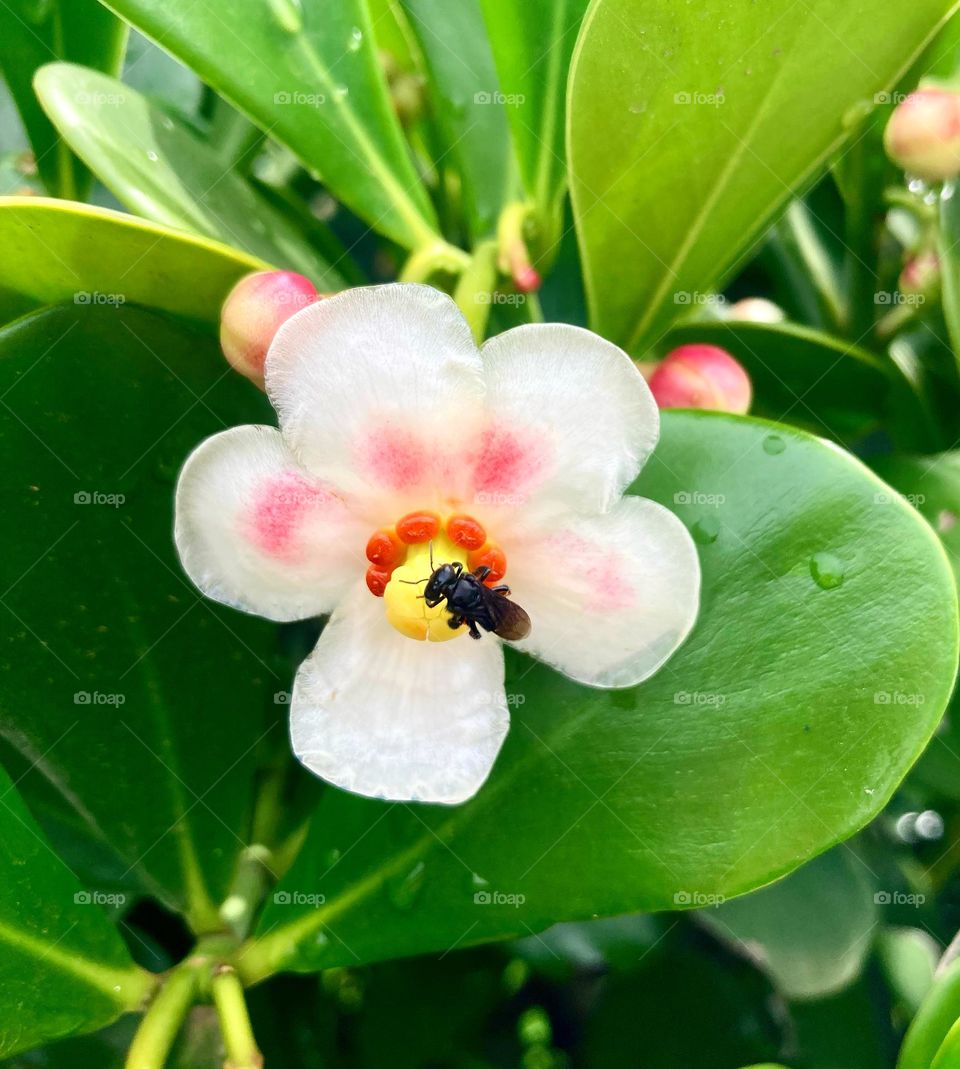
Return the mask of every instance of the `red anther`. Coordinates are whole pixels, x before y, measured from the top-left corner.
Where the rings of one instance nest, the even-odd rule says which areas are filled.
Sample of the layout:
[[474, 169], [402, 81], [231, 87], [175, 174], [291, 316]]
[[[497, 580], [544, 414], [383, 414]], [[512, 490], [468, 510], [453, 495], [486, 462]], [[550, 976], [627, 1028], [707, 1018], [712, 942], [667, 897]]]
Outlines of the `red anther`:
[[435, 513], [423, 511], [408, 514], [396, 523], [397, 534], [400, 540], [408, 545], [426, 542], [436, 537], [440, 529], [440, 517]]
[[390, 529], [383, 528], [374, 532], [368, 541], [366, 548], [366, 556], [371, 563], [386, 567], [392, 567], [399, 563], [403, 555], [402, 543], [394, 531]]
[[371, 593], [378, 597], [382, 597], [384, 593], [391, 576], [391, 569], [385, 568], [375, 564], [371, 564], [366, 571], [366, 583]]
[[468, 565], [471, 571], [475, 571], [481, 567], [488, 567], [491, 571], [484, 581], [486, 585], [491, 586], [500, 581], [506, 575], [507, 563], [505, 555], [500, 547], [494, 543], [486, 543], [483, 547], [469, 554]]
[[478, 550], [486, 543], [486, 532], [482, 525], [472, 517], [462, 514], [456, 514], [449, 518], [446, 525], [447, 535], [457, 545], [468, 550]]
[[516, 288], [520, 293], [530, 293], [538, 291], [540, 289], [542, 281], [540, 274], [530, 263], [523, 265], [515, 265], [513, 272], [513, 281]]

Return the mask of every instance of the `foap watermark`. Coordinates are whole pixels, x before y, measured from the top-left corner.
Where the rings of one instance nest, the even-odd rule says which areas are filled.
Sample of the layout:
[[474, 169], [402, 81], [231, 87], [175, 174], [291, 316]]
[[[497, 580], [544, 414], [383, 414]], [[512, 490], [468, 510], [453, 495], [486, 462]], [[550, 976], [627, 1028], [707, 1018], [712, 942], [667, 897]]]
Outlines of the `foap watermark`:
[[680, 91], [674, 94], [673, 100], [676, 105], [694, 105], [720, 107], [725, 103], [725, 96], [721, 89], [712, 93]]
[[74, 96], [75, 101], [80, 104], [85, 105], [90, 104], [98, 106], [111, 106], [116, 107], [121, 105], [125, 102], [127, 98], [126, 94], [119, 92], [108, 93], [100, 92], [78, 91]]
[[291, 692], [287, 691], [277, 691], [273, 697], [273, 703], [276, 705], [289, 705], [292, 697]]
[[907, 99], [908, 94], [902, 92], [890, 91], [881, 91], [873, 95], [873, 101], [874, 105], [893, 104], [897, 105]]
[[506, 905], [515, 908], [521, 907], [526, 901], [526, 896], [521, 893], [513, 893], [494, 890], [481, 890], [475, 892], [473, 896], [474, 905]]
[[874, 902], [878, 905], [905, 905], [917, 908], [923, 905], [927, 897], [921, 893], [909, 893], [898, 891], [890, 891], [882, 890], [874, 893]]
[[327, 897], [321, 893], [296, 891], [274, 891], [272, 902], [277, 905], [309, 906], [315, 908], [324, 905]]
[[878, 492], [874, 494], [873, 501], [874, 505], [888, 505], [900, 502], [909, 504], [915, 507], [923, 505], [926, 501], [926, 496], [923, 494], [902, 494], [892, 490]]
[[875, 691], [873, 698], [875, 705], [918, 706], [925, 704], [925, 695], [921, 693], [903, 692], [898, 690], [890, 691]]
[[104, 506], [118, 508], [125, 504], [126, 499], [125, 494], [105, 492], [97, 490], [89, 491], [84, 490], [75, 492], [73, 496], [73, 504], [80, 505]]
[[926, 296], [921, 293], [903, 293], [899, 291], [877, 291], [874, 295], [874, 303], [879, 306], [920, 306], [926, 302]]
[[93, 306], [111, 306], [118, 307], [126, 304], [126, 296], [121, 293], [109, 293], [98, 291], [76, 291], [73, 296], [74, 305]]
[[708, 907], [717, 907], [723, 904], [726, 900], [724, 895], [720, 894], [697, 891], [680, 890], [674, 893], [673, 901], [676, 906], [701, 908]]
[[480, 291], [475, 296], [475, 303], [483, 305], [504, 306], [512, 306], [519, 307], [526, 303], [527, 299], [527, 295], [522, 293], [515, 293], [496, 291], [492, 292], [486, 292]]
[[720, 508], [726, 501], [725, 495], [709, 493], [697, 490], [675, 492], [673, 500], [676, 505], [693, 505]]
[[276, 105], [320, 108], [326, 104], [327, 98], [324, 93], [309, 93], [301, 91], [279, 91], [274, 94], [273, 101]]
[[78, 905], [91, 905], [117, 907], [123, 906], [128, 899], [125, 893], [107, 893], [95, 890], [83, 890], [74, 893], [73, 898], [74, 903]]
[[474, 94], [474, 103], [478, 105], [486, 105], [493, 104], [511, 107], [520, 107], [525, 103], [526, 99], [525, 95], [516, 93], [506, 94], [498, 90], [492, 92], [484, 91], [480, 91]]
[[726, 299], [723, 294], [711, 293], [704, 293], [697, 291], [676, 291], [673, 296], [673, 301], [675, 305], [714, 306], [718, 307], [726, 305]]
[[525, 503], [526, 499], [525, 495], [515, 494], [511, 494], [493, 491], [489, 492], [480, 491], [473, 497], [474, 504], [481, 505], [506, 506], [519, 506]]
[[675, 705], [709, 706], [717, 707], [725, 704], [726, 698], [724, 694], [715, 692], [689, 691], [679, 691], [674, 694], [673, 700]]
[[119, 692], [81, 691], [73, 694], [73, 701], [75, 705], [113, 706], [118, 707], [124, 705], [126, 700], [125, 694]]

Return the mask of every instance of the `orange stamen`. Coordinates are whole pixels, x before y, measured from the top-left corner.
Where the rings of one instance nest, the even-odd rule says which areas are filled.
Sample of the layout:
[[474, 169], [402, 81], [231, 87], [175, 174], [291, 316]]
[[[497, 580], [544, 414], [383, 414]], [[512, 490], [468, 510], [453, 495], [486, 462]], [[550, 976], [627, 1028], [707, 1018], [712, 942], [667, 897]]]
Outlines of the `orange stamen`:
[[468, 565], [471, 571], [475, 571], [478, 567], [488, 567], [490, 572], [484, 581], [486, 585], [491, 586], [503, 579], [506, 573], [507, 563], [505, 555], [499, 545], [488, 541], [483, 547], [470, 553], [468, 560]]
[[416, 512], [408, 514], [396, 523], [397, 535], [402, 542], [410, 545], [426, 542], [436, 537], [440, 529], [440, 518], [434, 512]]
[[482, 525], [472, 517], [462, 514], [455, 514], [447, 520], [446, 528], [448, 536], [456, 545], [471, 551], [479, 549], [485, 544], [487, 539], [486, 532]]
[[404, 558], [403, 544], [393, 528], [382, 528], [372, 534], [366, 546], [366, 555], [369, 562], [388, 568], [395, 566]]

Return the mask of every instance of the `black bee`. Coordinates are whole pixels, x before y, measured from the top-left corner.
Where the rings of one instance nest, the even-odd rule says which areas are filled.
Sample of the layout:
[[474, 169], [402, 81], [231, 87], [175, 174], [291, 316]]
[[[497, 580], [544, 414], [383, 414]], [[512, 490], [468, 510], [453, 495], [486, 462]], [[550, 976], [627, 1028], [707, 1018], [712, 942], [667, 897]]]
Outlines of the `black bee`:
[[426, 581], [423, 597], [428, 607], [435, 608], [444, 601], [450, 614], [449, 627], [455, 630], [466, 623], [472, 639], [482, 638], [478, 626], [506, 640], [517, 641], [526, 637], [531, 629], [531, 621], [525, 610], [509, 599], [510, 588], [503, 585], [489, 588], [483, 582], [491, 570], [483, 565], [472, 572], [465, 572], [461, 563], [454, 562], [438, 565]]

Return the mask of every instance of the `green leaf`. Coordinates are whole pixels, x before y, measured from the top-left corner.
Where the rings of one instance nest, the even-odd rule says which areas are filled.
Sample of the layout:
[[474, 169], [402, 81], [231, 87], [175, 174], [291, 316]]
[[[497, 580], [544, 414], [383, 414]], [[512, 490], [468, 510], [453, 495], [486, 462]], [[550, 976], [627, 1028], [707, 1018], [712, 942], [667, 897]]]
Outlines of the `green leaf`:
[[302, 235], [240, 176], [226, 169], [218, 152], [196, 136], [185, 124], [150, 104], [146, 98], [113, 78], [70, 64], [51, 64], [38, 71], [35, 81], [37, 93], [48, 114], [72, 149], [129, 210], [166, 226], [179, 227], [236, 247], [250, 256], [308, 275], [321, 291], [342, 289], [345, 283], [340, 275]]
[[[704, 588], [701, 613], [692, 636], [656, 676], [635, 689], [602, 691], [582, 687], [516, 653], [509, 657], [506, 687], [513, 711], [511, 732], [488, 782], [471, 802], [453, 809], [379, 803], [330, 790], [320, 802], [307, 844], [280, 886], [292, 896], [269, 903], [259, 929], [262, 938], [240, 963], [251, 975], [407, 954], [535, 931], [562, 920], [690, 905], [702, 894], [730, 897], [769, 882], [850, 835], [877, 814], [929, 739], [950, 694], [957, 658], [957, 599], [947, 562], [929, 527], [899, 499], [878, 507], [875, 495], [890, 491], [850, 455], [802, 433], [758, 421], [707, 413], [667, 412], [659, 445], [635, 489], [675, 509], [700, 543]], [[320, 908], [297, 904], [293, 892], [326, 896]]]
[[693, 5], [679, 5], [670, 0], [593, 0], [584, 22], [572, 64], [568, 116], [568, 146], [573, 200], [594, 327], [634, 351], [658, 336], [676, 314], [675, 294], [706, 292], [723, 283], [792, 194], [810, 180], [849, 135], [851, 125], [882, 89], [889, 88], [954, 7], [952, 0], [920, 0], [914, 5], [884, 5], [866, 17], [860, 7], [819, 0], [799, 5], [783, 0], [757, 5], [744, 0], [709, 0]]
[[938, 231], [938, 249], [941, 265], [942, 276], [941, 295], [943, 311], [951, 347], [956, 360], [960, 365], [960, 254], [957, 247], [960, 242], [960, 197], [954, 194], [940, 201], [940, 225]]
[[507, 112], [525, 190], [543, 217], [555, 226], [559, 223], [562, 196], [566, 187], [565, 146], [564, 141], [567, 74], [579, 27], [589, 0], [482, 0], [501, 91], [510, 102]]
[[55, 60], [68, 60], [113, 73], [121, 67], [127, 28], [95, 0], [52, 0], [46, 3], [35, 0], [6, 0], [0, 7], [0, 68], [14, 98], [31, 141], [40, 174], [48, 191], [57, 196], [75, 198], [83, 196], [89, 184], [89, 175], [72, 155], [43, 111], [33, 91], [32, 80], [36, 68]]
[[960, 451], [950, 451], [932, 456], [901, 456], [876, 459], [873, 464], [878, 473], [902, 494], [909, 503], [915, 506], [939, 535], [958, 582], [960, 582], [960, 493]]
[[700, 912], [702, 922], [723, 940], [756, 960], [787, 999], [815, 999], [841, 990], [859, 975], [870, 947], [877, 920], [874, 888], [865, 865], [849, 847], [839, 847], [820, 856], [777, 883], [740, 898]]
[[99, 1028], [139, 1005], [151, 988], [150, 976], [138, 970], [91, 888], [83, 888], [61, 859], [51, 849], [6, 772], [0, 769], [0, 1011], [5, 1025], [0, 1030], [0, 1058], [56, 1038]]
[[677, 325], [657, 347], [660, 355], [679, 345], [694, 343], [714, 344], [728, 351], [742, 363], [752, 379], [755, 397], [754, 410], [757, 415], [802, 426], [843, 442], [877, 426], [883, 416], [895, 378], [895, 369], [864, 349], [834, 337], [799, 325], [705, 320]]
[[237, 280], [248, 273], [266, 269], [271, 265], [214, 242], [152, 224], [122, 213], [59, 200], [32, 197], [0, 198], [0, 260], [5, 265], [0, 285], [0, 321], [5, 322], [46, 305], [69, 300], [80, 304], [108, 300], [142, 305], [204, 322], [216, 330], [221, 304]]
[[423, 55], [432, 89], [430, 100], [435, 105], [442, 138], [441, 165], [450, 157], [458, 174], [469, 235], [473, 243], [494, 233], [499, 213], [508, 198], [511, 158], [507, 118], [478, 0], [401, 0]]
[[42, 799], [45, 814], [58, 803], [62, 821], [82, 824], [89, 840], [116, 859], [110, 876], [134, 893], [149, 893], [185, 915], [196, 932], [221, 928], [217, 907], [226, 893], [249, 826], [255, 751], [269, 732], [283, 732], [270, 696], [280, 689], [272, 663], [273, 629], [263, 622], [222, 611], [197, 595], [180, 570], [172, 542], [173, 482], [186, 454], [201, 438], [235, 423], [262, 421], [267, 409], [261, 394], [226, 368], [210, 335], [133, 307], [67, 305], [40, 311], [0, 331], [0, 437], [5, 458], [1, 480], [6, 512], [0, 570], [4, 632], [1, 666], [5, 680], [0, 739], [25, 764], [19, 787], [27, 800]]
[[897, 1069], [931, 1069], [937, 1052], [952, 1031], [952, 1027], [960, 1016], [960, 960], [955, 959], [935, 980], [912, 1022], [905, 1037], [897, 1063]]
[[388, 97], [364, 0], [342, 0], [335, 4], [302, 4], [297, 0], [236, 0], [227, 14], [211, 4], [171, 4], [163, 0], [110, 0], [110, 7], [192, 69], [272, 137], [289, 148], [309, 169], [318, 172], [330, 191], [378, 231], [410, 249], [435, 240], [435, 215], [412, 161]]

